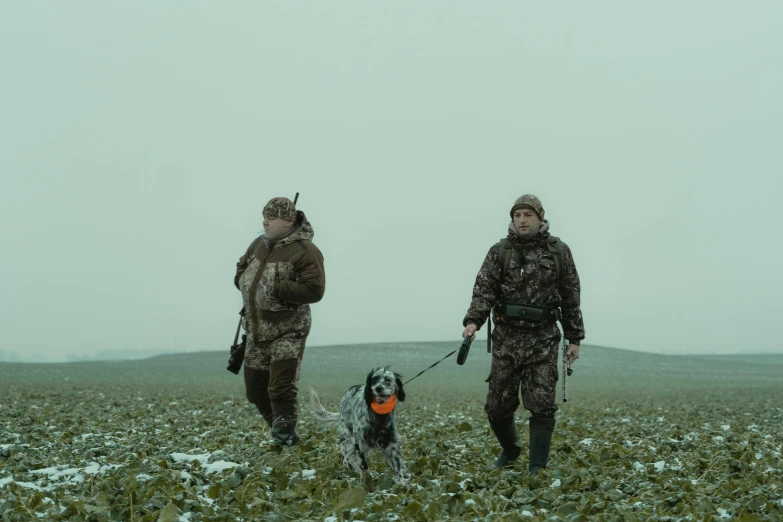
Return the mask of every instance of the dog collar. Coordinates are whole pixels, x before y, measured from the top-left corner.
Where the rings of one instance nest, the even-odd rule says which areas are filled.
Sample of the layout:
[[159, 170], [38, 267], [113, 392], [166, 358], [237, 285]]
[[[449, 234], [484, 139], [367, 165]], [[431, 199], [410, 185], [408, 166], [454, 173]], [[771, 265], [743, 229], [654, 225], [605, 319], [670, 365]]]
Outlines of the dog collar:
[[393, 395], [383, 404], [378, 404], [375, 399], [370, 405], [374, 412], [381, 415], [390, 413], [394, 409], [396, 405], [397, 395]]

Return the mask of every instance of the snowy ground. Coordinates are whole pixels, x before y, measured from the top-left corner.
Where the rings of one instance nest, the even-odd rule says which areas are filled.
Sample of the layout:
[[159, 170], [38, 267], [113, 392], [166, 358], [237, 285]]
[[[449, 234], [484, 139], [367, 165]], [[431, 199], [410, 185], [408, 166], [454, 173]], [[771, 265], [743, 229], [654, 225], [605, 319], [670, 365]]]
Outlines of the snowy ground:
[[[98, 365], [81, 374], [80, 367], [54, 366], [44, 369], [0, 364], [0, 520], [61, 520], [194, 522], [212, 520], [641, 520], [780, 520], [783, 515], [783, 417], [781, 387], [764, 376], [750, 381], [742, 377], [755, 370], [738, 366], [736, 380], [721, 360], [688, 386], [663, 372], [645, 377], [643, 394], [636, 383], [607, 389], [587, 363], [581, 367], [581, 381], [568, 382], [571, 399], [559, 412], [549, 468], [533, 481], [525, 474], [526, 426], [522, 414], [517, 421], [524, 454], [518, 466], [500, 472], [491, 467], [498, 449], [484, 417], [481, 378], [473, 388], [453, 379], [408, 384], [408, 400], [398, 411], [404, 458], [413, 474], [410, 484], [398, 485], [381, 459], [371, 459], [372, 476], [364, 481], [344, 469], [339, 461], [335, 426], [315, 423], [303, 409], [300, 430], [305, 438], [299, 448], [282, 450], [269, 444], [255, 410], [245, 403], [239, 379], [220, 373], [216, 380], [194, 378], [178, 364], [167, 365], [165, 380], [140, 363], [122, 368], [121, 382], [111, 367]], [[356, 381], [355, 375], [335, 376], [337, 369], [323, 365], [324, 379], [311, 378], [328, 409], [335, 410], [342, 387]], [[725, 377], [711, 386], [717, 371]], [[590, 376], [597, 384], [585, 385]]]

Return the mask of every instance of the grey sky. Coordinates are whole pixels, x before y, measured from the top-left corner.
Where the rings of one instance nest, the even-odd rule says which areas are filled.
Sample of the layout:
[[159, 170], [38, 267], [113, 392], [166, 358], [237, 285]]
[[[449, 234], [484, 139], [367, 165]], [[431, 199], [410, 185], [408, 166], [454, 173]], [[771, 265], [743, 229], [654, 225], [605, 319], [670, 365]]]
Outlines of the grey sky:
[[582, 301], [588, 343], [668, 353], [782, 351], [776, 325], [783, 282], [779, 271], [783, 153], [780, 146], [783, 116], [783, 5], [779, 2], [534, 3], [512, 2], [94, 2], [7, 2], [0, 10], [0, 201], [1, 207], [0, 352], [14, 351], [28, 360], [60, 360], [69, 354], [91, 354], [106, 350], [220, 350], [229, 346], [241, 300], [232, 283], [236, 260], [261, 229], [260, 209], [271, 196], [301, 194], [299, 204], [313, 224], [327, 263], [326, 298], [313, 307], [312, 345], [459, 339], [475, 275], [488, 248], [506, 233], [510, 204], [528, 191], [540, 196], [555, 234], [571, 245], [582, 281]]

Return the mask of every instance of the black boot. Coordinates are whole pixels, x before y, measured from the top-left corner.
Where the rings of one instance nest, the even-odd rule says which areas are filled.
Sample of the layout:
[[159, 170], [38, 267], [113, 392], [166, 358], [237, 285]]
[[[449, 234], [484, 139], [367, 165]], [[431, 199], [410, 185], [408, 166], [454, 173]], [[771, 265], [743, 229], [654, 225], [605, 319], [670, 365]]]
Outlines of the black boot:
[[547, 467], [552, 436], [555, 422], [555, 418], [535, 417], [531, 417], [529, 421], [530, 436], [529, 453], [529, 470], [531, 475], [536, 475], [538, 471]]
[[513, 416], [499, 421], [489, 420], [489, 424], [500, 444], [502, 450], [495, 464], [497, 468], [505, 467], [518, 458], [521, 452], [521, 448], [517, 444], [517, 434]]
[[296, 446], [300, 441], [300, 437], [296, 431], [297, 420], [296, 417], [292, 417], [280, 416], [273, 422], [271, 430], [272, 440], [274, 444], [285, 446]]

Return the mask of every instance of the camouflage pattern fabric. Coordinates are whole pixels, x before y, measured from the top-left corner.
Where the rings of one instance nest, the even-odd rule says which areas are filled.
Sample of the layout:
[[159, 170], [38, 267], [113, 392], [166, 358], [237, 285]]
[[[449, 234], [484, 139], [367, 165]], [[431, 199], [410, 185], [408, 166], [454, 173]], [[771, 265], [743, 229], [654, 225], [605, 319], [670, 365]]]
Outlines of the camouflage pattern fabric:
[[[580, 341], [586, 336], [580, 306], [580, 282], [570, 248], [564, 244], [562, 276], [558, 279], [554, 257], [547, 244], [550, 237], [548, 222], [544, 221], [542, 228], [536, 236], [524, 240], [510, 227], [508, 239], [513, 248], [504, 281], [501, 285], [500, 244], [496, 243], [489, 250], [475, 280], [471, 304], [462, 325], [474, 324], [479, 328], [485, 323], [497, 303], [511, 303], [561, 308], [564, 336], [571, 341]], [[515, 318], [494, 313], [496, 328], [492, 334], [493, 348], [491, 373], [487, 380], [488, 391], [485, 409], [490, 420], [499, 421], [509, 418], [520, 405], [519, 396], [521, 392], [523, 406], [536, 417], [553, 418], [557, 409], [555, 395], [558, 372], [557, 366], [560, 332], [556, 323]], [[528, 197], [523, 203], [537, 203]]]
[[277, 218], [292, 221], [296, 221], [297, 212], [294, 203], [285, 197], [278, 197], [270, 200], [266, 205], [262, 211], [263, 218]]
[[294, 334], [284, 334], [276, 339], [251, 343], [246, 346], [245, 360], [244, 364], [251, 369], [262, 370], [269, 370], [272, 364], [281, 361], [289, 359], [300, 359], [304, 350], [304, 336], [294, 332]]
[[556, 405], [556, 387], [558, 379], [558, 367], [557, 367], [560, 332], [556, 325], [550, 324], [548, 328], [527, 332], [501, 322], [493, 332], [493, 348], [491, 372], [488, 378], [488, 391], [485, 410], [489, 419], [499, 421], [511, 417], [520, 405], [519, 396], [521, 391], [523, 407], [537, 417], [553, 417], [558, 409]]
[[278, 444], [293, 445], [298, 444], [299, 436], [295, 430], [298, 420], [298, 383], [306, 339], [312, 324], [310, 305], [321, 300], [325, 290], [324, 258], [312, 241], [315, 232], [302, 211], [295, 211], [292, 203], [280, 202], [283, 198], [275, 198], [264, 209], [265, 215], [272, 213], [283, 219], [294, 218], [295, 224], [288, 234], [272, 241], [263, 236], [253, 241], [237, 264], [234, 282], [242, 294], [244, 309], [243, 324], [247, 335], [244, 363], [247, 400], [255, 405], [271, 429], [273, 441]]
[[520, 208], [529, 208], [538, 214], [539, 219], [544, 219], [544, 214], [545, 212], [540, 200], [534, 195], [530, 194], [526, 194], [517, 198], [512, 206], [510, 213], [512, 218], [515, 211]]
[[302, 340], [310, 331], [312, 319], [309, 304], [299, 305], [283, 302], [275, 296], [275, 285], [284, 277], [287, 281], [292, 275], [293, 269], [290, 263], [283, 262], [261, 265], [261, 261], [254, 258], [239, 279], [240, 289], [247, 300], [251, 300], [250, 289], [259, 269], [263, 270], [258, 279], [257, 289], [252, 297], [255, 301], [253, 308], [247, 305], [245, 310], [256, 310], [255, 314], [246, 313], [243, 320], [244, 329], [249, 332], [245, 354], [245, 365], [254, 369], [268, 369], [272, 362], [299, 357], [303, 345]]
[[309, 303], [301, 301], [317, 302], [323, 294], [324, 286], [323, 258], [311, 241], [314, 233], [311, 225], [304, 218], [290, 234], [276, 241], [262, 240], [255, 253], [248, 253], [238, 262], [237, 284], [242, 294], [246, 312], [243, 319], [243, 325], [248, 334], [245, 355], [245, 365], [253, 369], [266, 370], [276, 361], [299, 358], [302, 351], [304, 339], [310, 331], [312, 321]]
[[[504, 283], [500, 284], [499, 242], [491, 247], [479, 271], [474, 285], [472, 302], [463, 321], [463, 326], [473, 322], [479, 329], [486, 321], [494, 305], [499, 302], [518, 303], [531, 305], [560, 307], [563, 317], [561, 322], [567, 339], [574, 341], [583, 339], [585, 334], [580, 302], [581, 286], [570, 248], [564, 244], [564, 265], [562, 269], [562, 280], [558, 282], [554, 258], [547, 245], [546, 240], [550, 236], [547, 230], [528, 240], [521, 240], [518, 235], [509, 233], [508, 238], [514, 249], [507, 270]], [[550, 327], [547, 323], [517, 320], [512, 323], [517, 328], [529, 331]], [[500, 316], [499, 321], [507, 320]]]

